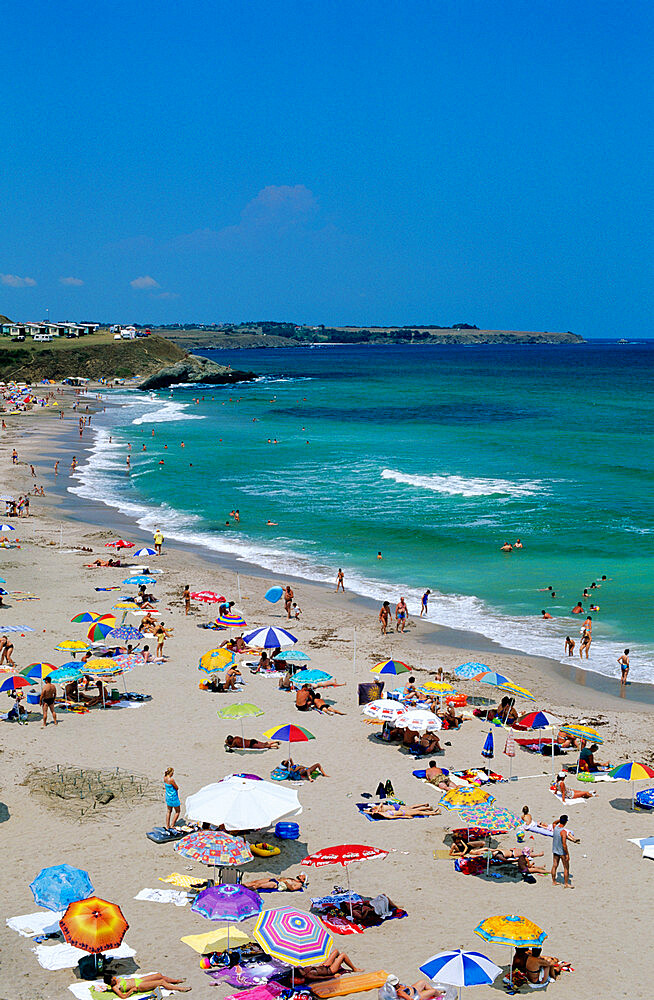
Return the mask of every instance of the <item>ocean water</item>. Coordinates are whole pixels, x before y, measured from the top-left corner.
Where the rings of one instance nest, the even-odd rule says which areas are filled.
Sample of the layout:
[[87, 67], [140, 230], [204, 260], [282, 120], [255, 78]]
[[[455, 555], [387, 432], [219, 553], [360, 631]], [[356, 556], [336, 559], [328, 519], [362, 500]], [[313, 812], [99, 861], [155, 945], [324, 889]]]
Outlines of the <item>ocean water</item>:
[[[93, 419], [94, 447], [71, 489], [84, 495], [100, 496], [150, 529], [159, 524], [168, 537], [187, 539], [266, 567], [283, 582], [287, 573], [331, 583], [342, 566], [348, 589], [393, 602], [402, 594], [416, 612], [423, 589], [432, 589], [429, 617], [443, 624], [480, 632], [513, 648], [562, 659], [565, 634], [579, 640], [581, 619], [569, 612], [587, 586], [608, 577], [593, 594], [593, 642], [587, 668], [618, 677], [617, 657], [626, 645], [631, 649], [632, 679], [654, 682], [654, 503], [654, 343], [619, 344], [599, 341], [577, 346], [537, 347], [332, 347], [203, 353], [260, 375], [258, 382], [232, 387], [176, 388], [155, 393], [117, 393], [123, 405]], [[523, 550], [502, 554], [502, 543], [521, 537]], [[126, 471], [127, 443], [131, 444], [131, 472]], [[240, 525], [229, 513], [239, 508]], [[555, 617], [543, 621], [542, 608]]]

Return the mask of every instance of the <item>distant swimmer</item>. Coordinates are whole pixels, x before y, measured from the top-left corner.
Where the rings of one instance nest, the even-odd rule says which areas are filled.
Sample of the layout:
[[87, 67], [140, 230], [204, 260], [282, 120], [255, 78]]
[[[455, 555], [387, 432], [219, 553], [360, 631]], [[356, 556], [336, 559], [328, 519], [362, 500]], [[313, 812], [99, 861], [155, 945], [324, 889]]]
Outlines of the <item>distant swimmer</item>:
[[557, 598], [555, 597], [557, 596], [555, 591], [551, 591], [551, 595], [549, 595], [553, 598]]
[[279, 522], [275, 522], [269, 519], [266, 523], [269, 526], [277, 526]]
[[617, 661], [620, 665], [621, 669], [621, 686], [626, 685], [630, 667], [629, 654], [630, 650], [626, 648], [621, 656], [619, 657]]
[[552, 619], [553, 617], [551, 614], [547, 612], [543, 609], [541, 613], [543, 619]]
[[598, 612], [600, 609], [599, 605], [597, 605], [591, 604], [589, 610], [592, 612]]
[[147, 451], [146, 445], [144, 443], [142, 446], [142, 451], [145, 452]]
[[431, 592], [428, 588], [423, 594], [421, 599], [421, 603], [420, 618], [427, 614], [428, 610], [428, 602]]
[[183, 447], [184, 449], [185, 445], [184, 440], [183, 442], [182, 440], [180, 445], [182, 449]]
[[543, 592], [552, 591], [552, 586], [549, 586], [545, 588], [539, 588], [539, 591], [537, 592]]
[[590, 589], [596, 589], [598, 585], [597, 584], [594, 580], [590, 585]]
[[378, 551], [377, 555], [377, 559], [380, 560], [382, 559], [382, 552], [380, 551]]
[[570, 637], [571, 636], [566, 636], [564, 648], [565, 651], [569, 657], [572, 657], [574, 652], [575, 646], [576, 645], [575, 640]]
[[501, 546], [501, 551], [506, 552], [511, 552], [513, 551], [513, 547], [510, 543], [506, 542]]
[[519, 537], [514, 544], [514, 548], [521, 549], [523, 548], [523, 544], [520, 539]]
[[578, 614], [585, 613], [583, 608], [581, 602], [578, 602], [572, 610], [571, 613], [576, 614]]

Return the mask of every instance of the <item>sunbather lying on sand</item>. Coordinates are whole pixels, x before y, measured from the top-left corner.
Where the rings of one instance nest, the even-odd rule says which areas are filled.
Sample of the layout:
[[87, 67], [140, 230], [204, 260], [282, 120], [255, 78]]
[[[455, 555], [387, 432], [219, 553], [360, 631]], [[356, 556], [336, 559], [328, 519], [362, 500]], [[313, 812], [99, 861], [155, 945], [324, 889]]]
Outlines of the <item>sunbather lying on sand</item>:
[[247, 883], [243, 883], [244, 886], [255, 891], [266, 890], [271, 890], [281, 892], [291, 892], [302, 891], [307, 877], [305, 873], [301, 872], [297, 877], [280, 877], [272, 876], [259, 878]]
[[440, 809], [435, 809], [427, 803], [410, 806], [402, 805], [397, 806], [390, 803], [381, 803], [383, 804], [369, 806], [364, 811], [373, 816], [377, 816], [387, 819], [397, 819], [423, 817], [440, 815]]
[[428, 767], [425, 772], [425, 777], [428, 782], [445, 791], [457, 787], [452, 781], [447, 774], [444, 773], [442, 769], [438, 767], [436, 761], [431, 760]]
[[159, 987], [167, 990], [179, 992], [187, 992], [191, 990], [191, 986], [182, 986], [184, 979], [171, 979], [160, 973], [154, 973], [143, 976], [124, 977], [108, 973], [104, 977], [105, 984], [111, 987], [114, 994], [123, 999], [131, 996], [136, 993], [147, 993]]
[[400, 983], [397, 976], [389, 975], [387, 979], [387, 984], [395, 989], [396, 994], [399, 1000], [434, 1000], [432, 999], [444, 996], [443, 990], [436, 988], [433, 984], [423, 979], [417, 981], [413, 984], [407, 985]]
[[570, 799], [577, 799], [581, 798], [588, 799], [594, 797], [596, 792], [573, 790], [568, 789], [565, 783], [566, 772], [559, 772], [557, 776], [555, 787], [555, 794], [564, 802]]
[[335, 949], [330, 955], [327, 961], [323, 964], [301, 968], [296, 968], [286, 975], [293, 980], [294, 985], [328, 979], [338, 974], [349, 972], [359, 972], [364, 971], [354, 965], [348, 955]]
[[474, 839], [467, 841], [461, 836], [452, 834], [452, 845], [449, 852], [451, 857], [459, 857], [480, 856], [486, 853], [486, 845], [484, 839]]
[[277, 749], [281, 743], [277, 740], [267, 741], [261, 741], [251, 738], [244, 738], [237, 736], [228, 735], [225, 740], [225, 750], [230, 750], [243, 749], [258, 750]]
[[112, 558], [106, 559], [101, 559], [99, 558], [90, 564], [86, 564], [86, 568], [109, 567], [121, 567], [121, 560]]
[[300, 778], [313, 782], [312, 772], [316, 771], [323, 776], [328, 777], [320, 763], [315, 763], [309, 767], [294, 763], [291, 758], [282, 761], [282, 766], [288, 769], [290, 777]]

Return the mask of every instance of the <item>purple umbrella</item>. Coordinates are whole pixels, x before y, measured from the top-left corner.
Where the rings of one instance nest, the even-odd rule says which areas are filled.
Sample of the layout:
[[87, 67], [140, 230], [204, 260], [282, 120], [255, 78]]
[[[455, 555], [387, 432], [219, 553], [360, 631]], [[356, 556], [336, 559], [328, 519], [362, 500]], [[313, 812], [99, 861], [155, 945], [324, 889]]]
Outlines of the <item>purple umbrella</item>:
[[209, 887], [198, 894], [191, 907], [192, 910], [211, 920], [241, 921], [256, 915], [261, 911], [262, 903], [260, 896], [253, 890], [234, 884], [220, 884]]

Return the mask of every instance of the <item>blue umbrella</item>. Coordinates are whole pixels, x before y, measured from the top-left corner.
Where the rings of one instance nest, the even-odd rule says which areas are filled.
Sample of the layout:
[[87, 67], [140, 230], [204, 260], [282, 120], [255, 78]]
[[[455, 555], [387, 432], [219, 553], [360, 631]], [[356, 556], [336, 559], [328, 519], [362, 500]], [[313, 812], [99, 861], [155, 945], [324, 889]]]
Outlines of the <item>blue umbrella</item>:
[[492, 731], [489, 731], [480, 755], [491, 760], [494, 756], [494, 744]]
[[65, 910], [71, 903], [93, 896], [94, 889], [87, 872], [67, 864], [61, 864], [43, 869], [30, 885], [35, 901], [39, 905], [51, 910]]
[[0, 577], [0, 583], [5, 584], [6, 584], [7, 581], [4, 578]]
[[461, 679], [471, 679], [479, 675], [480, 673], [489, 671], [488, 666], [482, 663], [476, 662], [468, 662], [461, 665], [454, 670], [454, 675]]
[[297, 639], [291, 633], [284, 629], [279, 627], [263, 627], [243, 636], [244, 642], [248, 645], [258, 646], [267, 649], [274, 649], [278, 647], [282, 648], [296, 643]]
[[122, 581], [122, 584], [133, 585], [139, 585], [156, 584], [157, 581], [155, 577], [150, 575], [135, 575], [137, 576], [130, 577]]
[[272, 603], [276, 603], [282, 597], [283, 591], [282, 587], [278, 586], [271, 588], [265, 593], [264, 597], [268, 602]]
[[157, 554], [154, 548], [145, 547], [140, 549], [133, 553], [133, 557], [139, 557], [139, 558], [147, 556], [152, 556]]
[[420, 967], [420, 971], [430, 979], [441, 984], [463, 987], [477, 985], [490, 985], [503, 970], [481, 953], [473, 952], [465, 952], [458, 949], [440, 953], [429, 959], [424, 965]]
[[307, 683], [317, 683], [323, 681], [327, 681], [332, 679], [332, 675], [324, 671], [317, 669], [300, 670], [293, 678], [294, 683], [304, 684]]
[[9, 524], [0, 524], [0, 531], [4, 532], [9, 531], [15, 531], [15, 527]]
[[107, 634], [107, 638], [132, 644], [139, 643], [143, 640], [144, 636], [136, 627], [125, 625], [113, 629]]
[[0, 596], [4, 596], [8, 593], [4, 588], [0, 587]]
[[301, 650], [292, 649], [285, 653], [283, 658], [287, 661], [302, 662], [310, 661], [311, 657], [307, 654]]
[[84, 666], [78, 662], [72, 662], [62, 666], [50, 674], [52, 683], [56, 684], [67, 683], [70, 681], [80, 679], [83, 675], [83, 671], [79, 668]]

